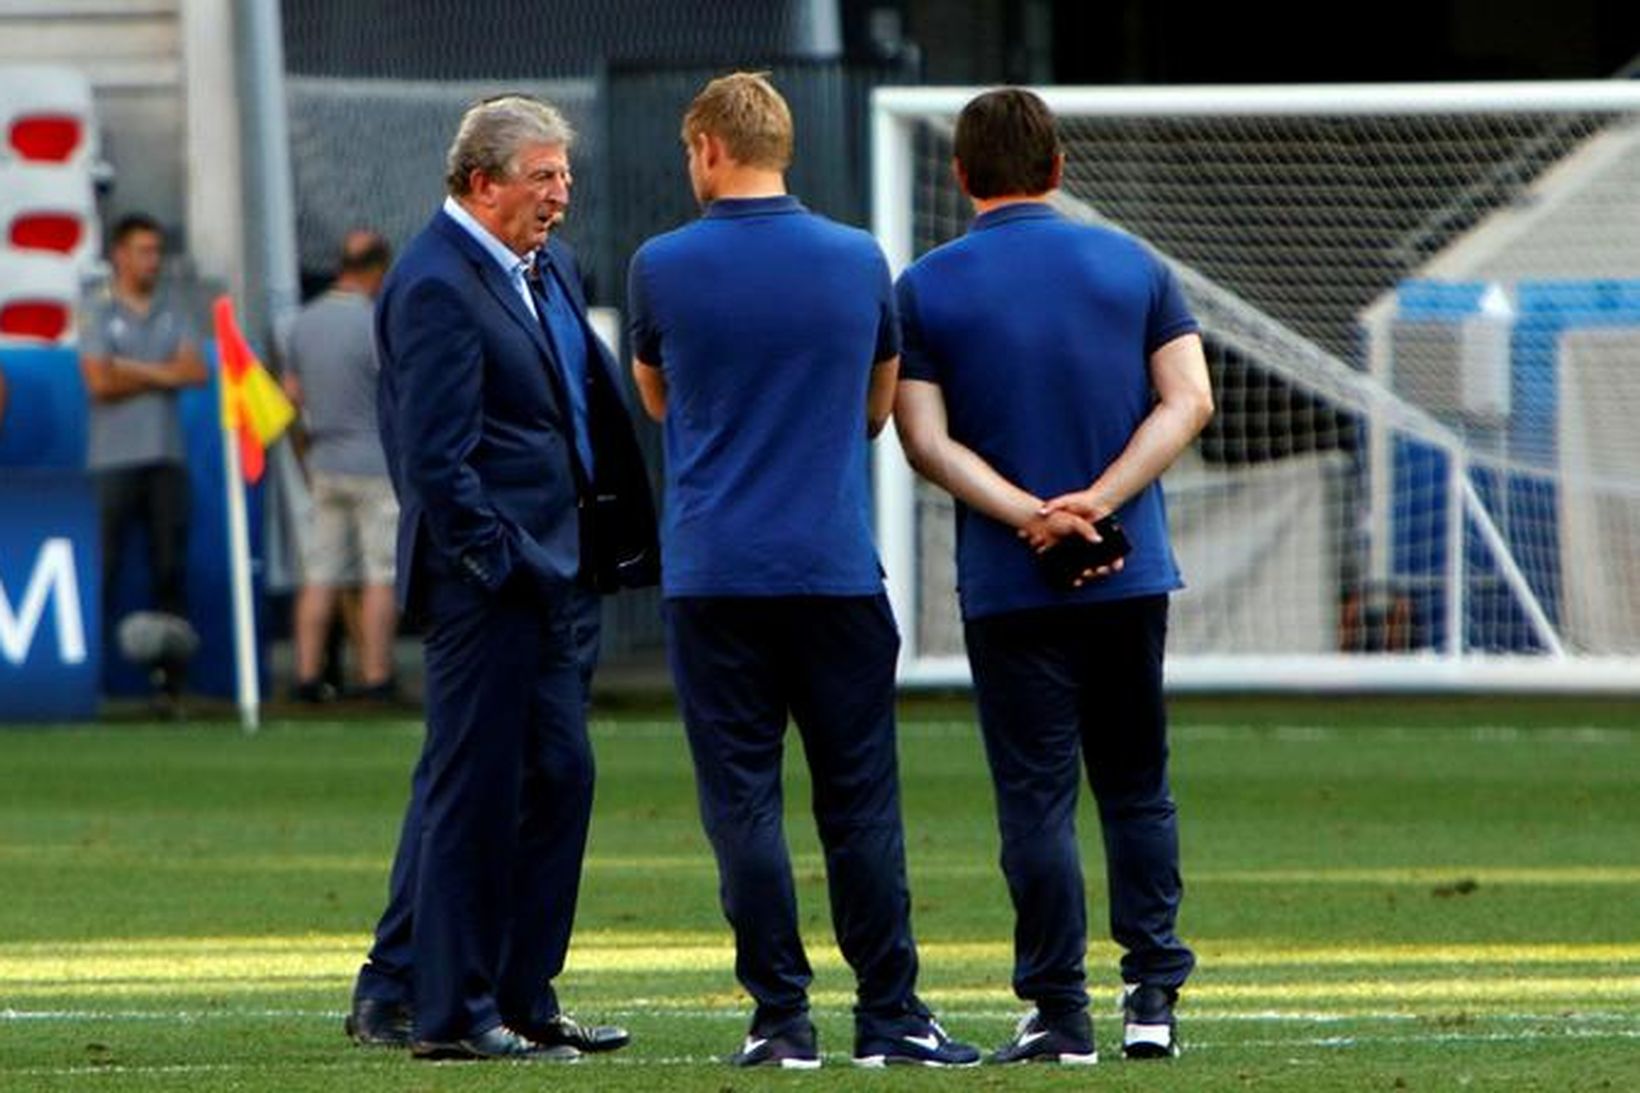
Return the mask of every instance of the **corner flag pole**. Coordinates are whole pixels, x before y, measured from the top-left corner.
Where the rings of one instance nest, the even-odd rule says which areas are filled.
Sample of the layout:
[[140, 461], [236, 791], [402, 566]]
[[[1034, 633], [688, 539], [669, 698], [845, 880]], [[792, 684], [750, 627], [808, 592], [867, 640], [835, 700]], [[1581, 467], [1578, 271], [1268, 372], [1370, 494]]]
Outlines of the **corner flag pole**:
[[224, 468], [228, 521], [234, 643], [238, 702], [244, 731], [254, 733], [258, 727], [259, 696], [248, 532], [245, 505], [245, 486], [261, 481], [266, 465], [265, 449], [293, 422], [295, 409], [250, 349], [234, 317], [231, 299], [224, 294], [213, 305], [214, 327], [217, 334], [224, 456]]
[[[245, 498], [245, 483], [242, 472], [237, 431], [225, 424], [222, 434], [228, 529], [232, 614], [237, 703], [243, 731], [251, 735], [259, 730], [259, 682], [257, 670], [250, 553]], [[226, 374], [219, 374], [217, 382], [228, 383]]]

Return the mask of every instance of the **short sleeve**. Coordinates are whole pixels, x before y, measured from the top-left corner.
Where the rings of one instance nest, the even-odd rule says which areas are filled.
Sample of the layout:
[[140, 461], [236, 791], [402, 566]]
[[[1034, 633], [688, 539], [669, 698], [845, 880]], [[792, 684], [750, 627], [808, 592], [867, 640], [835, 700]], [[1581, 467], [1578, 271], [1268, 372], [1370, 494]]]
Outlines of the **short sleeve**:
[[896, 288], [900, 333], [900, 378], [939, 383], [938, 368], [928, 349], [925, 339], [915, 293], [908, 272], [899, 278]]
[[175, 312], [177, 319], [177, 326], [180, 341], [190, 343], [197, 349], [201, 347], [203, 339], [203, 333], [192, 308], [186, 307], [178, 307]]
[[663, 358], [660, 332], [654, 316], [644, 273], [644, 253], [640, 250], [633, 258], [629, 267], [627, 301], [629, 316], [628, 328], [632, 353], [638, 360], [657, 367], [663, 363]]
[[895, 301], [895, 288], [886, 262], [879, 253], [877, 257], [878, 279], [878, 306], [879, 318], [874, 363], [882, 363], [901, 354], [901, 336]]
[[1152, 285], [1146, 331], [1146, 355], [1178, 337], [1199, 331], [1199, 324], [1190, 312], [1176, 279], [1168, 266], [1153, 255], [1149, 255], [1152, 268]]
[[81, 354], [89, 357], [104, 358], [112, 356], [112, 351], [108, 328], [109, 310], [98, 301], [87, 301], [80, 309], [78, 340]]
[[300, 381], [304, 381], [302, 356], [308, 340], [306, 334], [310, 312], [305, 308], [284, 324], [282, 335], [276, 336], [276, 343], [280, 347], [278, 356], [284, 373], [294, 376]]

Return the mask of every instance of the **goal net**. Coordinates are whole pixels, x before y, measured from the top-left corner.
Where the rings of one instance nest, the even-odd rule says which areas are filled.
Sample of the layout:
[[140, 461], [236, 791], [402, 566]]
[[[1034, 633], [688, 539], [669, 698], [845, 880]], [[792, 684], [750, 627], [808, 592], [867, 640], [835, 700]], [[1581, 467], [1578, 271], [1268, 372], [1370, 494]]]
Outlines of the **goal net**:
[[[1168, 680], [1174, 688], [1640, 690], [1640, 272], [1640, 84], [1538, 84], [1129, 89], [1046, 88], [1040, 92], [1057, 114], [1068, 163], [1055, 203], [1069, 217], [1133, 234], [1172, 266], [1203, 329], [1218, 411], [1205, 433], [1164, 479], [1172, 537], [1188, 588], [1173, 599]], [[877, 458], [877, 527], [904, 640], [903, 682], [947, 686], [968, 680], [955, 592], [951, 500], [913, 476], [890, 437]], [[965, 230], [972, 213], [950, 176], [954, 117], [977, 89], [891, 88], [876, 93], [873, 124], [874, 226], [895, 270]]]

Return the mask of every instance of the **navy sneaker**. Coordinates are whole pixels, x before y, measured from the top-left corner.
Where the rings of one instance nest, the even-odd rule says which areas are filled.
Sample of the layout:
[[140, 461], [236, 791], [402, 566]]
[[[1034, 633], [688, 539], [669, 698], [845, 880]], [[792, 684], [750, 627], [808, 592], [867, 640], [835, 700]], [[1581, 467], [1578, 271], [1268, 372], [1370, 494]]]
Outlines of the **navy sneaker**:
[[799, 1016], [769, 1028], [760, 1028], [754, 1024], [740, 1049], [727, 1058], [730, 1064], [739, 1067], [776, 1067], [784, 1069], [818, 1069], [821, 1065], [821, 1058], [818, 1050], [816, 1030], [807, 1016]]
[[1013, 1038], [994, 1052], [991, 1061], [1001, 1064], [1036, 1062], [1072, 1065], [1094, 1065], [1098, 1060], [1091, 1020], [1085, 1008], [1049, 1019], [1033, 1009], [1019, 1021]]
[[919, 1065], [933, 1067], [966, 1067], [978, 1065], [981, 1052], [974, 1046], [951, 1039], [931, 1014], [924, 1011], [889, 1020], [877, 1020], [868, 1025], [857, 1025], [853, 1061], [856, 1066], [875, 1068], [893, 1065]]
[[1177, 990], [1154, 985], [1128, 984], [1124, 990], [1121, 1001], [1124, 1019], [1123, 1053], [1127, 1059], [1150, 1059], [1175, 1057], [1180, 1053], [1174, 1013]]

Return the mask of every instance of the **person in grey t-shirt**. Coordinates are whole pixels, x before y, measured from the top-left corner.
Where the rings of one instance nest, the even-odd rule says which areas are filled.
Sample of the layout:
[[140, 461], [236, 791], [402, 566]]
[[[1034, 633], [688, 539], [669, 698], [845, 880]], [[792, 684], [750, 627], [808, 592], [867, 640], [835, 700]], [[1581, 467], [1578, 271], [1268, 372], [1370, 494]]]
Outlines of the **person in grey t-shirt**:
[[284, 387], [301, 411], [307, 442], [305, 457], [313, 503], [311, 520], [302, 537], [302, 584], [295, 607], [296, 680], [292, 696], [300, 701], [323, 701], [328, 692], [321, 680], [326, 643], [340, 591], [358, 586], [357, 671], [360, 697], [386, 701], [395, 698], [391, 651], [396, 624], [394, 593], [397, 507], [378, 431], [376, 401], [378, 366], [373, 331], [373, 300], [391, 260], [387, 242], [373, 232], [352, 231], [343, 243], [339, 275], [330, 290], [304, 308], [292, 325], [287, 342]]
[[[144, 526], [150, 551], [155, 606], [161, 613], [186, 616], [184, 569], [189, 517], [189, 489], [177, 395], [182, 388], [203, 385], [208, 378], [195, 327], [186, 312], [157, 291], [165, 244], [159, 223], [144, 214], [131, 214], [118, 221], [111, 234], [112, 277], [106, 291], [85, 302], [79, 330], [82, 374], [91, 403], [88, 466], [97, 480], [101, 511], [105, 612], [127, 530], [134, 523]], [[181, 691], [183, 663], [169, 660], [157, 666], [157, 684], [172, 703]]]

